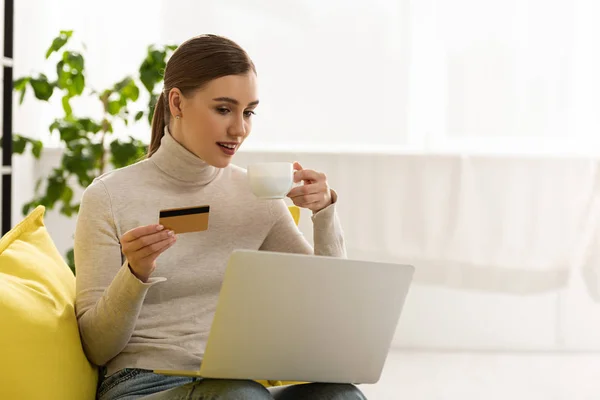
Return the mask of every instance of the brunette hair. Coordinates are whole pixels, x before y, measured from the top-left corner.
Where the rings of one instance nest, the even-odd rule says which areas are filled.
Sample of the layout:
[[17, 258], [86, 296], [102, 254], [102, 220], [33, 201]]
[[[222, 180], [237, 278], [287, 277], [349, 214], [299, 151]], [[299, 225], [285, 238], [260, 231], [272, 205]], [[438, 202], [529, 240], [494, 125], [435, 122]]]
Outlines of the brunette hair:
[[152, 122], [152, 132], [150, 145], [148, 151], [148, 157], [155, 153], [159, 147], [164, 133], [164, 129], [170, 120], [170, 113], [168, 101], [168, 96], [171, 89], [178, 88], [186, 97], [201, 88], [209, 82], [220, 77], [231, 75], [242, 75], [251, 71], [256, 73], [255, 66], [246, 52], [236, 43], [228, 38], [211, 34], [205, 34], [188, 39], [176, 49], [168, 61], [164, 73], [164, 86], [155, 107]]

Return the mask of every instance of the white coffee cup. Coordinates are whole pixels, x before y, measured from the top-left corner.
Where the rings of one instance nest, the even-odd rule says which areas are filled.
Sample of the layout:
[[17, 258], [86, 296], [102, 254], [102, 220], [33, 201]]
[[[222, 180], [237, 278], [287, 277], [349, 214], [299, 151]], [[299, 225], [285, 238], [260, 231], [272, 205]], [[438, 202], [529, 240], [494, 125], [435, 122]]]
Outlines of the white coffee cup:
[[294, 185], [294, 173], [293, 164], [288, 162], [265, 162], [252, 164], [248, 166], [247, 171], [248, 178], [251, 190], [258, 198], [265, 199], [284, 199]]

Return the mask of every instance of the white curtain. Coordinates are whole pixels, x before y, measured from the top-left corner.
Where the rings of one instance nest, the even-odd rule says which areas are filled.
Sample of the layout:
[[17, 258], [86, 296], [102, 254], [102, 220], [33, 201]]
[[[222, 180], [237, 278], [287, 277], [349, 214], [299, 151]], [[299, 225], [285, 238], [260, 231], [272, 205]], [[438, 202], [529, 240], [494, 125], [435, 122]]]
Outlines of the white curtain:
[[[472, 156], [429, 156], [354, 154], [333, 154], [243, 152], [237, 155], [235, 163], [244, 167], [253, 162], [268, 161], [298, 160], [304, 165], [327, 172], [330, 183], [340, 195], [339, 210], [345, 233], [349, 257], [412, 264], [416, 267], [415, 282], [463, 289], [525, 294], [552, 291], [566, 287], [571, 274], [583, 274], [590, 294], [600, 300], [600, 163], [594, 159]], [[309, 212], [302, 217], [301, 227], [307, 238], [313, 238]]]

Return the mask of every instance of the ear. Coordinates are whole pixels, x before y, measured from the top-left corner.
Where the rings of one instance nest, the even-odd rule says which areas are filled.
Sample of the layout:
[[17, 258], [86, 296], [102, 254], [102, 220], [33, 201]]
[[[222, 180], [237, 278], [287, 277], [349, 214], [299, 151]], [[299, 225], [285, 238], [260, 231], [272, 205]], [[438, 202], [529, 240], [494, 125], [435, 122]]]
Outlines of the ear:
[[177, 87], [170, 90], [168, 97], [170, 114], [173, 117], [178, 115], [182, 115], [182, 104], [184, 97], [181, 91]]

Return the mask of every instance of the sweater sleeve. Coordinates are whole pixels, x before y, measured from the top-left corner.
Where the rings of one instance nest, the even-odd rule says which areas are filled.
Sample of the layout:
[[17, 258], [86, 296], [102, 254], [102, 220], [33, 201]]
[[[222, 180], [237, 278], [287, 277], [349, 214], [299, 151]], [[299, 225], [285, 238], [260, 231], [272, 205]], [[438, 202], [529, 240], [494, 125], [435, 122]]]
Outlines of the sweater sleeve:
[[151, 286], [165, 278], [151, 278], [147, 283], [143, 283], [132, 274], [128, 266], [127, 261], [123, 262], [120, 243], [107, 189], [102, 181], [97, 180], [84, 191], [77, 219], [74, 242], [74, 252], [76, 272], [76, 295], [75, 308], [84, 350], [90, 361], [97, 365], [104, 365], [124, 349], [132, 334], [147, 291]]
[[273, 225], [261, 247], [261, 250], [337, 257], [347, 258], [342, 228], [336, 212], [337, 194], [333, 193], [334, 202], [324, 209], [312, 215], [314, 244], [314, 249], [308, 242], [302, 233], [296, 225], [284, 201], [280, 200], [273, 202], [272, 210], [275, 220]]

